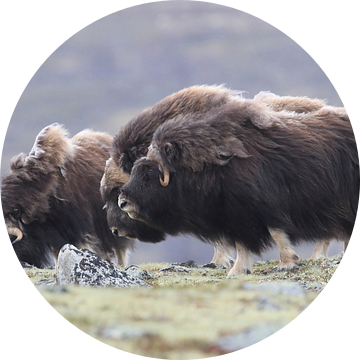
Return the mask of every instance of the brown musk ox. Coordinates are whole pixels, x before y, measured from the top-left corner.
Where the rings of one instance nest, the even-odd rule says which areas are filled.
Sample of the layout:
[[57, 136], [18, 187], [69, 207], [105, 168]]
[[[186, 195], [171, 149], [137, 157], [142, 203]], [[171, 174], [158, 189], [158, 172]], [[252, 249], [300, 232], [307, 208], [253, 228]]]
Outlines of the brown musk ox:
[[[121, 129], [115, 138], [113, 145], [113, 157], [107, 163], [104, 175], [101, 182], [101, 191], [103, 198], [106, 203], [108, 223], [114, 234], [122, 235], [131, 238], [137, 238], [141, 241], [152, 242], [159, 242], [165, 238], [165, 234], [144, 224], [126, 217], [118, 208], [118, 197], [120, 189], [128, 180], [134, 159], [145, 155], [153, 133], [160, 124], [179, 114], [194, 113], [204, 113], [213, 107], [217, 107], [226, 103], [240, 100], [239, 92], [229, 90], [223, 87], [205, 86], [194, 86], [172, 94], [152, 107], [145, 110]], [[268, 92], [262, 92], [255, 96], [256, 100], [277, 111], [285, 109], [290, 111], [307, 112], [316, 110], [325, 105], [321, 100], [297, 97], [280, 97]], [[226, 242], [222, 241], [215, 245], [215, 252], [212, 262], [230, 266], [232, 248], [223, 246]]]
[[107, 260], [125, 267], [127, 254], [132, 247], [132, 243], [126, 239], [120, 239], [112, 234], [107, 225], [106, 213], [103, 209], [104, 203], [100, 195], [99, 186], [112, 143], [112, 137], [107, 134], [85, 130], [70, 139], [66, 130], [60, 124], [53, 124], [43, 129], [38, 135], [31, 150], [27, 155], [21, 154], [11, 160], [9, 172], [2, 177], [1, 196], [3, 212], [7, 228], [15, 251], [20, 261], [29, 263], [41, 268], [51, 263], [48, 254], [52, 253], [56, 260], [60, 248], [68, 242], [79, 248], [87, 248]]
[[[238, 93], [221, 86], [207, 86], [203, 85], [188, 87], [165, 98], [153, 106], [144, 110], [122, 127], [114, 139], [111, 159], [107, 162], [105, 172], [101, 182], [101, 193], [106, 204], [107, 216], [108, 223], [114, 234], [137, 239], [144, 242], [151, 242], [156, 243], [165, 239], [165, 233], [136, 220], [132, 219], [118, 208], [118, 198], [121, 187], [129, 180], [133, 165], [136, 160], [146, 155], [155, 130], [166, 121], [180, 115], [205, 113], [211, 109], [239, 99]], [[225, 241], [218, 244], [214, 244], [215, 252], [212, 262], [219, 263], [229, 267], [233, 249], [225, 247]]]
[[225, 246], [236, 246], [237, 260], [228, 275], [251, 273], [250, 253], [259, 254], [275, 242], [280, 251], [279, 268], [292, 269], [297, 257], [291, 246], [304, 241], [310, 242], [335, 238], [344, 241], [346, 247], [353, 229], [359, 199], [359, 166], [357, 149], [353, 132], [345, 109], [326, 106], [314, 111], [299, 113], [287, 111], [273, 111], [257, 100], [245, 100], [226, 104], [202, 114], [180, 116], [161, 125], [154, 134], [147, 156], [136, 161], [129, 182], [122, 188], [118, 205], [131, 216], [169, 234], [188, 233], [210, 242], [228, 242]]

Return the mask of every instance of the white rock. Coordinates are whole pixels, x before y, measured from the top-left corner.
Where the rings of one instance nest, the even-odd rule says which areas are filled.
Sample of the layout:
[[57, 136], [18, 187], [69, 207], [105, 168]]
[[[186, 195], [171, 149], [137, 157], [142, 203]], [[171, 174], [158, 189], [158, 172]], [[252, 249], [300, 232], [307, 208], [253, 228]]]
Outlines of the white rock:
[[123, 271], [107, 261], [102, 259], [92, 252], [86, 249], [80, 250], [70, 244], [66, 244], [60, 250], [56, 267], [56, 277], [58, 285], [63, 285], [74, 284], [84, 286], [106, 287], [111, 286], [117, 287], [146, 286], [151, 286], [146, 282]]

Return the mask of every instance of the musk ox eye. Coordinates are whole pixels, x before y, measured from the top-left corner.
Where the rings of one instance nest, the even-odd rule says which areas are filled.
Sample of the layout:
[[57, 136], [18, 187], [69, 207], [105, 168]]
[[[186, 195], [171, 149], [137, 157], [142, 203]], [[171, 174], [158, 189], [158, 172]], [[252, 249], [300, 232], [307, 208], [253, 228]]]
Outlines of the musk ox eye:
[[11, 212], [11, 216], [16, 220], [18, 220], [20, 218], [21, 212], [19, 208], [14, 208]]

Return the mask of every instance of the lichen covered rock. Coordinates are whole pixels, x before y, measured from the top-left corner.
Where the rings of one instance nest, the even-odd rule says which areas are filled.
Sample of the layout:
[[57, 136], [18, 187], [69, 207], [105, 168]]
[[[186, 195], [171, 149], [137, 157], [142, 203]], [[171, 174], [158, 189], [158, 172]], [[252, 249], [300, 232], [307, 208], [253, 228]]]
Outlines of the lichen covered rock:
[[131, 275], [126, 272], [121, 270], [109, 262], [100, 258], [94, 253], [86, 249], [80, 250], [69, 244], [65, 244], [59, 252], [58, 261], [56, 267], [56, 280], [59, 285], [63, 285], [74, 284], [84, 286], [105, 287], [112, 286], [116, 287], [147, 286], [152, 286], [144, 281]]

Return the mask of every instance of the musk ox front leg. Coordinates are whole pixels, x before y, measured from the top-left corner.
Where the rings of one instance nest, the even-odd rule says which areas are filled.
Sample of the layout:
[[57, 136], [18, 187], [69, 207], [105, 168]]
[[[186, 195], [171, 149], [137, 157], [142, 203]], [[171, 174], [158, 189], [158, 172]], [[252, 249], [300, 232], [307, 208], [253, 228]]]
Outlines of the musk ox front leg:
[[228, 274], [228, 276], [237, 275], [244, 275], [251, 274], [252, 272], [251, 256], [251, 252], [241, 244], [240, 243], [236, 243], [236, 249], [237, 257], [235, 262]]
[[296, 261], [299, 261], [299, 256], [293, 251], [291, 243], [286, 233], [279, 229], [269, 229], [270, 234], [275, 242], [279, 249], [280, 255], [280, 260], [277, 269], [279, 271], [285, 271], [290, 270], [297, 266]]
[[214, 246], [214, 255], [212, 261], [211, 259], [211, 263], [218, 264], [220, 264], [226, 267], [226, 268], [230, 268], [233, 262], [233, 258], [231, 254], [232, 253], [232, 249], [221, 244], [215, 243]]

